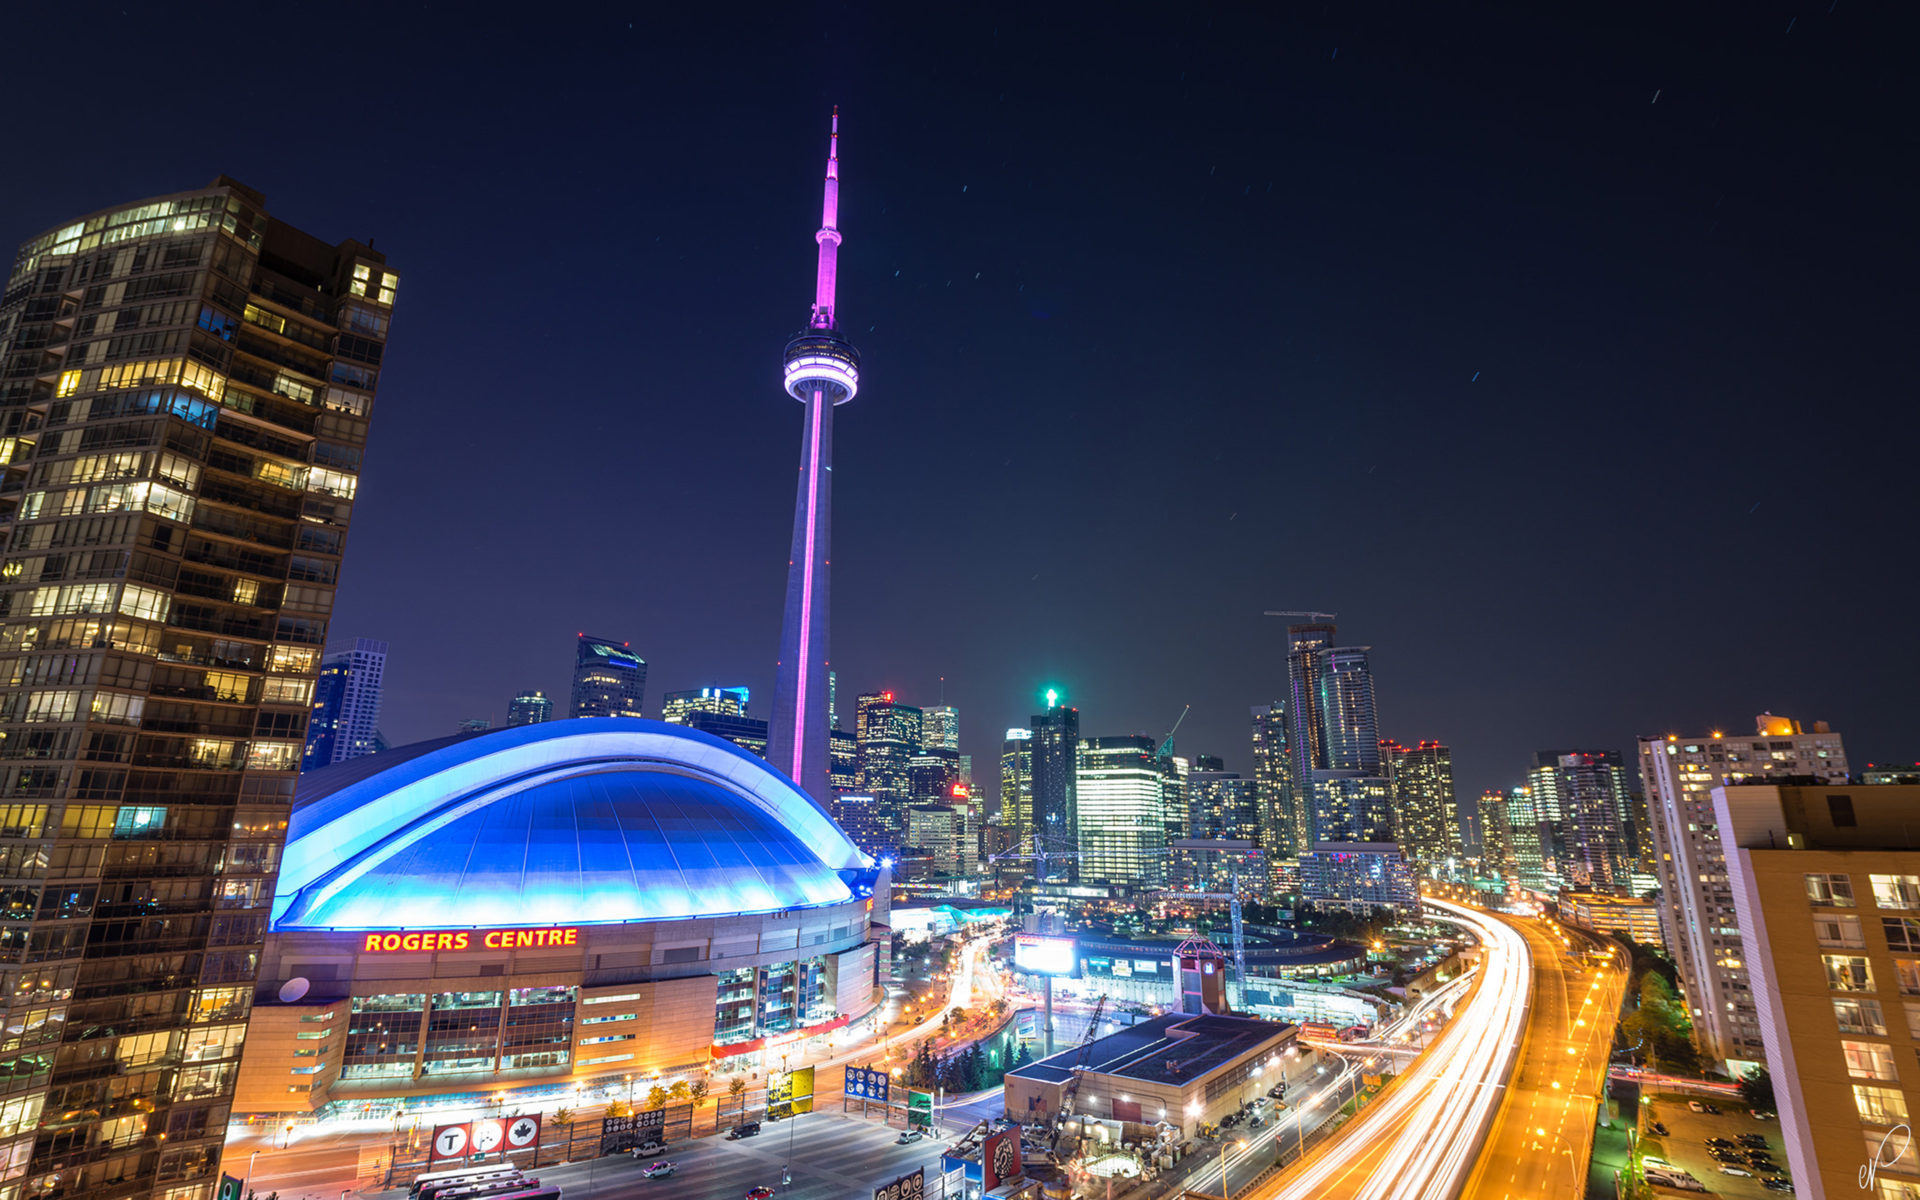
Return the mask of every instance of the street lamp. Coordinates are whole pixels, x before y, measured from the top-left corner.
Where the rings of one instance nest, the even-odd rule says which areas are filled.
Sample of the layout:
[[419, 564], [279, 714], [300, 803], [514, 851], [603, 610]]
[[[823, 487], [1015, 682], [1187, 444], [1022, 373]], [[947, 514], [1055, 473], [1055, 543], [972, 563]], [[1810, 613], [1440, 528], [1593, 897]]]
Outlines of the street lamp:
[[793, 1109], [791, 1076], [788, 1072], [788, 1053], [782, 1052], [782, 1074], [788, 1097], [789, 1146], [783, 1170], [782, 1186], [791, 1185], [791, 1160], [793, 1151], [795, 1114]]
[[1243, 1140], [1230, 1143], [1223, 1141], [1220, 1158], [1222, 1200], [1231, 1200], [1228, 1186], [1226, 1157], [1229, 1145], [1236, 1149], [1244, 1150], [1246, 1144]]

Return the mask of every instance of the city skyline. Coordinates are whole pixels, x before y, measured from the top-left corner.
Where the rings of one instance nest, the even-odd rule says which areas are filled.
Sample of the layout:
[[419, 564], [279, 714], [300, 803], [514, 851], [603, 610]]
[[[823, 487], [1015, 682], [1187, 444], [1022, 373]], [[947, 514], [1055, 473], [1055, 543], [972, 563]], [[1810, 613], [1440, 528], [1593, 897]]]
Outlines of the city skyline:
[[[453, 67], [504, 54], [492, 29], [447, 30], [425, 13], [370, 17], [382, 59], [342, 65], [342, 85], [389, 97], [390, 120], [365, 135], [380, 187], [287, 143], [264, 109], [183, 144], [118, 121], [107, 96], [75, 97], [88, 144], [52, 147], [41, 179], [0, 197], [0, 229], [16, 244], [72, 214], [233, 174], [281, 200], [302, 226], [355, 231], [407, 255], [414, 328], [386, 369], [407, 400], [383, 408], [334, 629], [389, 640], [404, 669], [389, 683], [387, 734], [397, 743], [435, 735], [526, 686], [564, 697], [564, 640], [579, 628], [617, 633], [650, 661], [655, 693], [724, 681], [772, 697], [793, 464], [793, 403], [768, 383], [814, 253], [822, 117], [839, 103], [860, 186], [847, 192], [840, 300], [866, 358], [873, 402], [840, 429], [834, 668], [848, 688], [951, 702], [969, 715], [961, 750], [984, 762], [1045, 686], [1058, 685], [1100, 733], [1157, 735], [1192, 702], [1182, 741], [1249, 772], [1245, 709], [1276, 698], [1285, 650], [1265, 608], [1327, 608], [1375, 649], [1384, 731], [1451, 746], [1462, 796], [1501, 786], [1543, 745], [1630, 750], [1636, 737], [1738, 722], [1761, 710], [1825, 716], [1861, 762], [1917, 758], [1897, 687], [1920, 663], [1898, 605], [1915, 568], [1878, 551], [1873, 518], [1901, 509], [1910, 410], [1869, 422], [1899, 391], [1874, 347], [1899, 343], [1895, 281], [1912, 248], [1895, 191], [1871, 169], [1894, 134], [1882, 82], [1895, 69], [1882, 24], [1844, 6], [1788, 22], [1668, 13], [1651, 41], [1631, 13], [1595, 13], [1570, 45], [1557, 19], [1413, 14], [1392, 25], [1334, 16], [1179, 15], [1163, 38], [1122, 24], [1089, 32], [1046, 12], [970, 20], [938, 39], [904, 12], [864, 25], [788, 12], [725, 34], [743, 65], [825, 34], [835, 65], [807, 83], [715, 60], [705, 16], [670, 13], [642, 32], [606, 13], [515, 48], [515, 80], [567, 79], [550, 97], [526, 81], [469, 97]], [[1818, 543], [1835, 563], [1877, 562], [1891, 576], [1854, 590], [1789, 571], [1761, 606], [1740, 602], [1719, 571], [1632, 572], [1682, 531], [1758, 544]], [[983, 589], [936, 582], [980, 577], [1012, 530], [1050, 505], [1067, 526], [1054, 554]], [[102, 54], [188, 53], [190, 33], [137, 10], [91, 29]], [[1150, 369], [1103, 352], [1149, 295], [1167, 342], [1196, 352]], [[898, 538], [894, 496], [922, 480], [953, 483], [940, 538]], [[1142, 581], [1096, 548], [1144, 534], [1210, 568]], [[483, 540], [474, 521], [480, 463], [512, 463], [519, 480], [504, 536]], [[1655, 689], [1637, 662], [1649, 635], [1700, 641], [1692, 686]], [[1574, 594], [1539, 587], [1538, 554], [1561, 544], [1613, 563]], [[591, 199], [564, 223], [519, 219], [557, 161]], [[1869, 664], [1780, 636], [1815, 615], [1880, 649]], [[607, 114], [642, 112], [647, 155], [593, 155], [592, 141], [636, 137]], [[596, 443], [636, 454], [640, 473], [574, 469]], [[1475, 626], [1503, 638], [1502, 655], [1471, 654], [1454, 635]], [[1159, 455], [1137, 484], [1105, 484], [1115, 462]], [[245, 38], [291, 39], [295, 18], [268, 12]], [[20, 13], [22, 42], [57, 36], [54, 14]], [[1181, 403], [1149, 408], [1145, 399], [1178, 371]], [[1097, 405], [1116, 417], [1084, 437], [1075, 415]], [[1300, 523], [1277, 521], [1272, 492], [1283, 480]], [[1140, 230], [1170, 231], [1178, 252], [1136, 246]], [[649, 516], [677, 496], [697, 505], [686, 520]], [[495, 597], [443, 612], [443, 588]], [[631, 331], [660, 370], [629, 370]], [[53, 64], [34, 61], [20, 82], [54, 86]], [[569, 295], [586, 301], [577, 322], [547, 317]], [[930, 583], [909, 607], [891, 598], [906, 579]], [[489, 646], [485, 655], [434, 656], [444, 643]], [[460, 128], [431, 162], [412, 149]], [[502, 574], [566, 587], [498, 588]]]

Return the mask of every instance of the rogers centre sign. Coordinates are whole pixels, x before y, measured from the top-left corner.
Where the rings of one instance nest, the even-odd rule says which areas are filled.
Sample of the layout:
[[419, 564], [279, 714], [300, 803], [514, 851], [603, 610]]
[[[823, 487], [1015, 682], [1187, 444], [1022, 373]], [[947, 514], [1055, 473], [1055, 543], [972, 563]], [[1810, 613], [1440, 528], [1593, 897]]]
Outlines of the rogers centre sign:
[[575, 928], [544, 928], [540, 929], [512, 929], [391, 933], [369, 933], [365, 935], [362, 953], [377, 953], [481, 950], [507, 950], [525, 948], [569, 947], [579, 945], [579, 930]]

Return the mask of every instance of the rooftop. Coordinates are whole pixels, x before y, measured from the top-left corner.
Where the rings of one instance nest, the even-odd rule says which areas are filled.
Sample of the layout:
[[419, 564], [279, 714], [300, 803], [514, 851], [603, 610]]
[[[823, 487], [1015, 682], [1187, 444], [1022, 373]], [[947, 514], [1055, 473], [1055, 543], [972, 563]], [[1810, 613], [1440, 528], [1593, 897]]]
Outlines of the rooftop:
[[[1134, 1025], [1092, 1043], [1086, 1050], [1083, 1071], [1141, 1082], [1180, 1085], [1194, 1082], [1225, 1065], [1282, 1038], [1293, 1026], [1284, 1023], [1237, 1016], [1171, 1014]], [[1069, 1079], [1082, 1050], [1078, 1046], [1010, 1072], [1010, 1076], [1061, 1084]]]

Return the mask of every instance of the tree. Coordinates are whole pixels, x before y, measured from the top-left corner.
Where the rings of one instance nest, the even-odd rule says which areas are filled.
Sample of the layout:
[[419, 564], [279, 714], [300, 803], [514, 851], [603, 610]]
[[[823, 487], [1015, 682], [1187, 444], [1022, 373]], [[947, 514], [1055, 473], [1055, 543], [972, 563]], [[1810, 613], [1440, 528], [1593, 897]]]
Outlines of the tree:
[[688, 1095], [697, 1104], [704, 1100], [709, 1091], [709, 1082], [704, 1076], [692, 1081], [688, 1086]]
[[1013, 1069], [1028, 1065], [1034, 1061], [1030, 1047], [1027, 1043], [1021, 1042], [1012, 1064]]
[[649, 1090], [645, 1103], [646, 1109], [653, 1110], [664, 1108], [668, 1102], [669, 1096], [667, 1089], [655, 1083]]
[[1764, 1111], [1772, 1111], [1776, 1106], [1773, 1085], [1769, 1070], [1764, 1067], [1759, 1067], [1741, 1076], [1739, 1088], [1744, 1101], [1753, 1109]]
[[632, 1115], [632, 1107], [627, 1101], [615, 1100], [608, 1104], [606, 1111], [607, 1116], [613, 1118], [624, 1118]]
[[671, 1101], [684, 1102], [692, 1100], [692, 1094], [690, 1086], [686, 1080], [676, 1080], [669, 1088], [667, 1094]]

